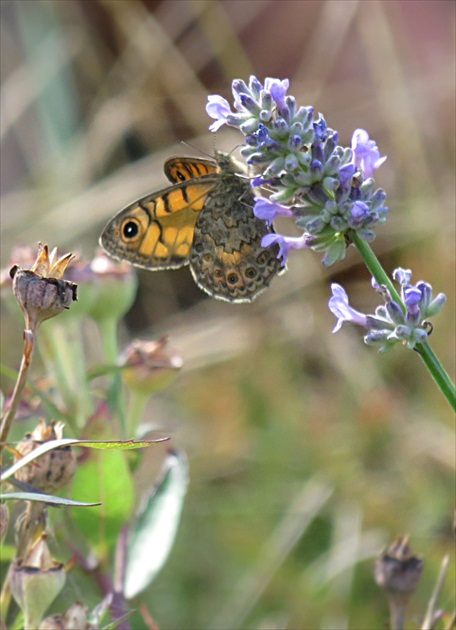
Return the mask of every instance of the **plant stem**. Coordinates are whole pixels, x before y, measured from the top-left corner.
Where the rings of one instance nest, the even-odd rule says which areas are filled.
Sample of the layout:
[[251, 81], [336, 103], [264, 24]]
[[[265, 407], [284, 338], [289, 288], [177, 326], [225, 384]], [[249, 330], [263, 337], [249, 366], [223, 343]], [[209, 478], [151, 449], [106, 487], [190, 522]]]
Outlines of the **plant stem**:
[[385, 285], [394, 301], [400, 305], [404, 312], [406, 310], [400, 296], [390, 278], [385, 271], [369, 245], [366, 241], [361, 239], [354, 231], [351, 235], [352, 242], [358, 250], [372, 276], [376, 280], [379, 285]]
[[35, 342], [35, 335], [32, 330], [24, 329], [24, 349], [20, 367], [16, 383], [13, 392], [9, 407], [1, 419], [0, 432], [0, 454], [6, 441], [20, 401], [23, 390], [25, 386], [30, 365]]
[[[456, 392], [454, 384], [427, 342], [416, 345], [415, 349], [422, 359], [438, 387], [453, 409], [456, 410]], [[385, 285], [394, 301], [401, 306], [404, 312], [406, 310], [399, 294], [378, 260], [368, 243], [362, 239], [353, 231], [352, 237], [352, 241], [358, 250], [364, 261], [368, 269], [379, 285]]]

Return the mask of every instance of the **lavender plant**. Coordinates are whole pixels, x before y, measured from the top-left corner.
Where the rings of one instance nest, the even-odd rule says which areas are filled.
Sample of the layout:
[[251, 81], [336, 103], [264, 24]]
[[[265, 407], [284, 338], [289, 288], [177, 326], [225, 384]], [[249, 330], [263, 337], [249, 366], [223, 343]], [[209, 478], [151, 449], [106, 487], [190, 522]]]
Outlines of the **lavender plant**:
[[378, 346], [383, 353], [399, 342], [419, 354], [446, 399], [455, 408], [456, 398], [454, 385], [427, 342], [432, 328], [428, 320], [443, 308], [446, 297], [441, 292], [433, 299], [431, 286], [423, 281], [410, 285], [411, 271], [397, 268], [392, 277], [402, 286], [399, 294], [369, 245], [375, 238], [375, 229], [386, 221], [388, 210], [385, 191], [375, 186], [374, 173], [386, 159], [364, 129], [358, 129], [353, 133], [351, 148], [338, 145], [338, 133], [329, 127], [321, 114], [315, 115], [313, 107], [298, 106], [294, 97], [287, 94], [290, 81], [266, 77], [263, 85], [254, 75], [247, 83], [240, 79], [233, 80], [234, 113], [227, 100], [218, 95], [209, 95], [206, 111], [214, 121], [209, 128], [214, 132], [224, 124], [239, 129], [245, 139], [240, 152], [254, 173], [250, 183], [254, 187], [267, 187], [270, 196], [255, 196], [254, 214], [269, 224], [278, 216], [291, 217], [302, 231], [301, 236], [295, 237], [272, 233], [263, 237], [262, 246], [279, 244], [278, 256], [284, 266], [290, 250], [308, 248], [323, 254], [322, 263], [327, 267], [343, 260], [348, 246], [355, 245], [372, 275], [374, 286], [384, 299], [384, 305], [377, 307], [375, 314], [363, 315], [349, 306], [346, 293], [340, 285], [333, 285], [329, 307], [338, 319], [333, 332], [337, 332], [345, 321], [363, 326], [367, 331], [364, 342]]

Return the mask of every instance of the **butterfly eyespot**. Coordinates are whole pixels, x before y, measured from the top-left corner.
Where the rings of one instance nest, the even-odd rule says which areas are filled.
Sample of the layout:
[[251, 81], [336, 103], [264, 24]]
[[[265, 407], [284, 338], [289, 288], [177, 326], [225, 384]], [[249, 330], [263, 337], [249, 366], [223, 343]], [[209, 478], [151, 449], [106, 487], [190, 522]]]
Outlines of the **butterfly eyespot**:
[[250, 267], [245, 270], [245, 274], [247, 278], [252, 279], [257, 276], [257, 271], [252, 267]]
[[261, 265], [264, 265], [267, 261], [267, 256], [266, 252], [262, 252], [257, 258], [257, 263]]
[[213, 256], [209, 253], [205, 253], [203, 256], [203, 258], [204, 262], [209, 263], [211, 263], [213, 260]]
[[133, 239], [138, 236], [139, 232], [139, 225], [137, 221], [129, 219], [122, 225], [122, 234], [125, 239], [129, 240]]
[[234, 284], [238, 282], [238, 278], [239, 279], [237, 274], [233, 272], [232, 272], [228, 274], [227, 279], [228, 283], [230, 284]]
[[214, 277], [214, 278], [219, 279], [223, 277], [223, 273], [221, 269], [220, 268], [216, 268], [213, 273]]

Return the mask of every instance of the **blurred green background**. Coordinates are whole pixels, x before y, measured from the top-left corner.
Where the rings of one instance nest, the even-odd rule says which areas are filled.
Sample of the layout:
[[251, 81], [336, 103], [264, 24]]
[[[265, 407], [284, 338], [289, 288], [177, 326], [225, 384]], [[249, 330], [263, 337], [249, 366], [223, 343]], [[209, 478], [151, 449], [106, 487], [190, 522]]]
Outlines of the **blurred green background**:
[[[190, 486], [176, 543], [168, 562], [142, 600], [161, 629], [385, 628], [388, 607], [372, 578], [373, 557], [398, 534], [409, 533], [413, 550], [425, 557], [425, 571], [409, 610], [410, 627], [419, 627], [444, 554], [452, 554], [440, 608], [451, 610], [454, 605], [455, 563], [451, 525], [454, 506], [455, 476], [454, 418], [416, 354], [399, 347], [386, 357], [363, 345], [360, 331], [349, 327], [331, 336], [334, 318], [327, 309], [330, 281], [343, 283], [355, 308], [371, 313], [378, 301], [356, 250], [350, 250], [343, 264], [324, 270], [315, 252], [291, 252], [288, 271], [251, 305], [230, 305], [207, 298], [195, 285], [188, 270], [139, 273], [139, 293], [121, 332], [122, 340], [167, 333], [186, 365], [169, 389], [150, 400], [147, 416], [189, 455]], [[119, 0], [1, 1], [1, 263], [8, 267], [14, 245], [44, 243], [92, 257], [105, 221], [131, 200], [166, 185], [161, 165], [171, 155], [198, 155], [233, 149], [242, 139], [233, 130], [222, 129], [213, 137], [205, 110], [206, 94], [217, 93], [229, 98], [232, 78], [288, 77], [298, 102], [323, 113], [329, 126], [339, 131], [341, 144], [349, 145], [353, 129], [364, 127], [388, 159], [375, 178], [387, 192], [390, 217], [372, 246], [389, 273], [398, 265], [413, 269], [413, 280], [424, 279], [448, 295], [448, 303], [434, 321], [431, 346], [454, 377], [455, 66], [454, 3], [444, 0], [383, 2], [258, 0]], [[21, 348], [21, 326], [2, 307], [2, 362], [16, 368]], [[138, 481], [145, 488], [156, 478], [166, 447], [159, 446], [146, 453]], [[98, 603], [98, 593], [78, 594], [89, 606]]]

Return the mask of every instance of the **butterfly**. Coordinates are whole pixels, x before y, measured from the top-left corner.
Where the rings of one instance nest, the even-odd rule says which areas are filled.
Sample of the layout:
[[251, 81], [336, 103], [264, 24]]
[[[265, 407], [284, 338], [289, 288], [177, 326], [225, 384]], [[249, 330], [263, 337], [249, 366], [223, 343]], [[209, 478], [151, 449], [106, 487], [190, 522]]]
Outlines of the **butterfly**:
[[277, 258], [278, 246], [261, 247], [261, 237], [274, 230], [253, 214], [254, 195], [246, 175], [229, 154], [217, 152], [214, 160], [198, 158], [175, 157], [165, 161], [164, 172], [173, 185], [141, 198], [126, 207], [107, 223], [100, 237], [100, 244], [112, 257], [149, 270], [176, 269], [188, 264], [196, 284], [204, 291], [213, 297], [230, 302], [250, 302], [269, 285], [273, 277], [285, 271]]

